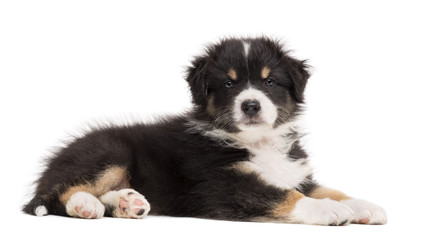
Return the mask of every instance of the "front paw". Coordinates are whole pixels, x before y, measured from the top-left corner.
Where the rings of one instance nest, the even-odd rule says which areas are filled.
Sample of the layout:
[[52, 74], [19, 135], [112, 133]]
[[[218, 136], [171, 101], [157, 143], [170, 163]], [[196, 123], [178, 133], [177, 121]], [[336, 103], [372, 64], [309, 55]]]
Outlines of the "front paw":
[[321, 225], [329, 225], [333, 226], [346, 225], [350, 223], [352, 219], [354, 214], [352, 209], [345, 205], [333, 200], [329, 199], [316, 199], [305, 197], [297, 202], [295, 207], [290, 215], [290, 221], [295, 223], [299, 223]]
[[383, 208], [380, 207], [374, 204], [364, 200], [354, 199], [348, 199], [346, 200], [342, 200], [341, 203], [346, 205], [348, 206], [353, 210], [354, 214], [353, 218], [352, 223], [363, 224], [372, 224], [376, 225], [385, 224], [387, 223], [387, 217], [386, 213]]

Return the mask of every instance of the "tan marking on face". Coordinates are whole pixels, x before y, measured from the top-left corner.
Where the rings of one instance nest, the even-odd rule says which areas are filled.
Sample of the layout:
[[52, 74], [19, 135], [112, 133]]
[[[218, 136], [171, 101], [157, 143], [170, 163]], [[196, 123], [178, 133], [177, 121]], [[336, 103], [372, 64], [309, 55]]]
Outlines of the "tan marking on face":
[[262, 79], [265, 79], [269, 77], [270, 71], [271, 71], [268, 67], [264, 66], [261, 72], [261, 75]]
[[293, 190], [292, 190], [287, 193], [287, 194], [286, 198], [281, 202], [275, 206], [275, 207], [272, 211], [272, 215], [276, 218], [282, 218], [287, 217], [290, 213], [295, 207], [297, 202], [305, 196], [301, 193], [297, 191]]
[[104, 171], [99, 174], [96, 179], [92, 182], [86, 182], [86, 183], [70, 187], [60, 196], [60, 201], [65, 205], [72, 195], [77, 192], [87, 192], [92, 194], [97, 197], [98, 197], [111, 190], [116, 190], [129, 187], [128, 176], [125, 168], [119, 167], [110, 167]]
[[351, 199], [352, 198], [339, 191], [332, 189], [324, 187], [318, 187], [309, 194], [309, 197], [317, 199], [322, 199], [329, 198], [336, 201], [339, 201], [347, 199]]
[[227, 74], [228, 75], [230, 79], [235, 80], [237, 80], [237, 75], [236, 71], [232, 68], [230, 69], [229, 70]]

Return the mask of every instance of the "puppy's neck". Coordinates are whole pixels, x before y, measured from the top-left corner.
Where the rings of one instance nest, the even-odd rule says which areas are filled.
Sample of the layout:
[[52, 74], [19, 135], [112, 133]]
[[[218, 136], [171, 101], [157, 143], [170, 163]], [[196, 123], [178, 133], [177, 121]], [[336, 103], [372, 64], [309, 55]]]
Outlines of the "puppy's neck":
[[291, 123], [287, 123], [274, 128], [272, 126], [264, 125], [240, 127], [240, 131], [235, 133], [231, 133], [221, 129], [216, 129], [204, 132], [204, 135], [208, 136], [215, 139], [219, 140], [232, 146], [240, 148], [253, 149], [277, 149], [281, 151], [286, 152], [290, 149], [291, 145], [298, 139], [297, 134], [295, 128], [296, 124], [292, 122]]

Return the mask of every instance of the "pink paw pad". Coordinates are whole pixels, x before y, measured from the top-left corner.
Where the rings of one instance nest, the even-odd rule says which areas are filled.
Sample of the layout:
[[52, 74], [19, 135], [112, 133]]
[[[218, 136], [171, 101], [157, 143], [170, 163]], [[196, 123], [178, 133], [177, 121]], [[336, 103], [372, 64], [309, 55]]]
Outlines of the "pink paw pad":
[[75, 206], [75, 210], [81, 217], [86, 218], [97, 218], [97, 214], [93, 214], [91, 217], [91, 211], [85, 211], [87, 210], [81, 212], [82, 207], [81, 206], [77, 206], [76, 208]]
[[149, 205], [143, 196], [138, 193], [134, 192], [129, 192], [120, 197], [119, 204], [119, 212], [122, 217], [135, 218], [140, 218], [144, 216], [149, 210]]
[[369, 218], [365, 218], [361, 219], [357, 222], [360, 224], [367, 224], [371, 221], [370, 220]]
[[103, 217], [105, 209], [102, 203], [96, 197], [89, 193], [83, 192], [78, 192], [73, 194], [66, 204], [66, 210], [67, 214], [74, 217], [78, 217], [88, 219], [92, 219], [99, 218]]

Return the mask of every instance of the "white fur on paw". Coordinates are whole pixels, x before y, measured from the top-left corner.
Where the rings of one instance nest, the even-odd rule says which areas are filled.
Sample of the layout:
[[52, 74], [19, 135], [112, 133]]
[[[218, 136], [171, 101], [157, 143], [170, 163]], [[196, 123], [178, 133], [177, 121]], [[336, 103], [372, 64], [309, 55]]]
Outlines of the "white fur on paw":
[[384, 209], [374, 204], [364, 200], [354, 199], [346, 199], [348, 200], [343, 200], [340, 202], [350, 207], [354, 212], [355, 213], [352, 220], [353, 223], [366, 224], [386, 224], [387, 222], [387, 217], [386, 213]]
[[353, 217], [353, 211], [347, 206], [336, 201], [329, 199], [316, 199], [305, 197], [297, 202], [292, 212], [291, 211], [290, 221], [297, 223], [311, 224], [316, 225], [344, 225], [350, 223]]
[[72, 195], [66, 204], [66, 211], [70, 216], [84, 218], [89, 219], [98, 218], [102, 218], [104, 214], [105, 210], [104, 205], [100, 202], [98, 198], [89, 193], [85, 192], [77, 192]]
[[114, 206], [113, 216], [123, 218], [135, 218], [137, 219], [145, 217], [150, 211], [150, 205], [143, 195], [132, 189], [122, 189], [118, 191], [111, 191], [107, 193], [100, 197], [101, 201], [105, 204]]

